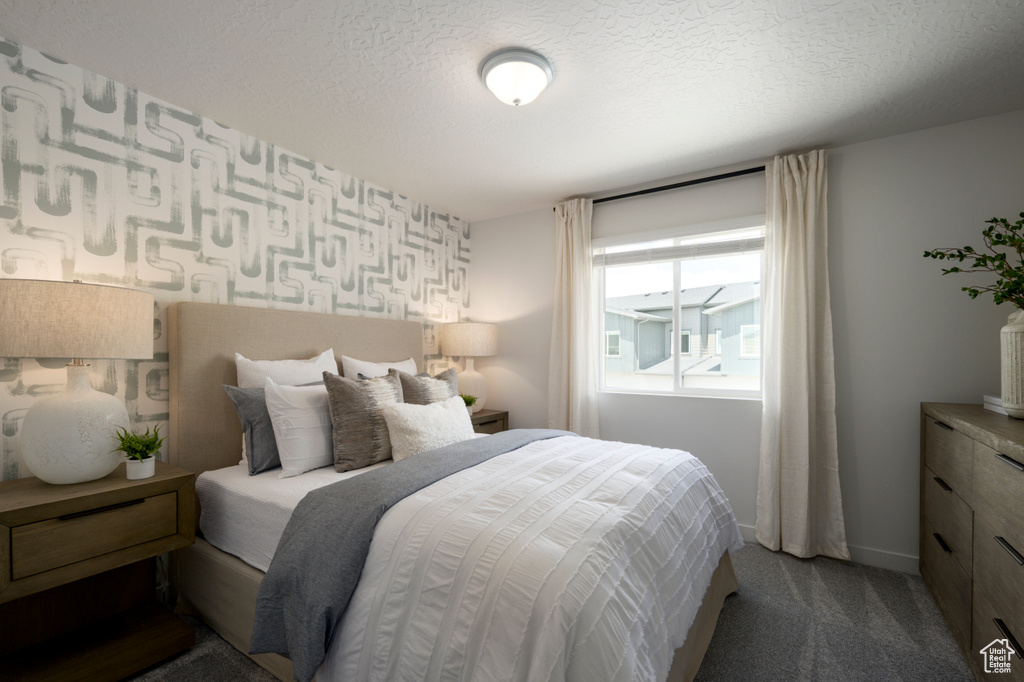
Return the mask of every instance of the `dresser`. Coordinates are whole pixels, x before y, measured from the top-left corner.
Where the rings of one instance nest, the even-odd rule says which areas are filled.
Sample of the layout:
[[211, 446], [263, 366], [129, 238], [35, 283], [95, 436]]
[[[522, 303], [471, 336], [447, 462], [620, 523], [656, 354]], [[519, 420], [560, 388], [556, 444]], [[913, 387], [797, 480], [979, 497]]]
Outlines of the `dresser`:
[[503, 411], [487, 409], [483, 409], [473, 414], [471, 419], [475, 433], [488, 434], [492, 434], [508, 430], [509, 426], [508, 422], [509, 416], [508, 411]]
[[[982, 405], [923, 403], [921, 410], [921, 474], [920, 569], [923, 578], [978, 679], [1024, 680], [1024, 653], [1019, 644], [1024, 641], [1024, 422], [983, 409]], [[1002, 648], [1007, 645], [1018, 653], [1009, 657], [1010, 673], [985, 673], [985, 666], [998, 667]]]

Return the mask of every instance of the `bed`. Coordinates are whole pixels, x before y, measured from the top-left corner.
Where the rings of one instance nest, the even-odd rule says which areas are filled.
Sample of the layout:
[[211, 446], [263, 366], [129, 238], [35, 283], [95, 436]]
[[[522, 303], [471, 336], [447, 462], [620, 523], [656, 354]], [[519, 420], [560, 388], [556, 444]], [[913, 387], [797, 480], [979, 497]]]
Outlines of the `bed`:
[[[222, 384], [235, 384], [234, 352], [256, 359], [309, 358], [325, 349], [375, 362], [413, 356], [422, 370], [423, 326], [415, 322], [193, 303], [175, 303], [168, 310], [168, 343], [170, 355], [170, 420], [168, 438], [168, 462], [197, 474], [238, 466], [241, 452], [241, 430], [232, 404], [222, 389]], [[248, 654], [257, 594], [265, 575], [262, 570], [198, 537], [195, 545], [171, 555], [171, 578], [181, 610], [194, 612], [237, 649]], [[722, 552], [711, 574], [682, 646], [674, 651], [668, 680], [693, 680], [712, 635], [724, 598], [738, 588], [727, 551]], [[294, 679], [290, 660], [275, 654], [250, 655], [256, 662], [282, 680]]]

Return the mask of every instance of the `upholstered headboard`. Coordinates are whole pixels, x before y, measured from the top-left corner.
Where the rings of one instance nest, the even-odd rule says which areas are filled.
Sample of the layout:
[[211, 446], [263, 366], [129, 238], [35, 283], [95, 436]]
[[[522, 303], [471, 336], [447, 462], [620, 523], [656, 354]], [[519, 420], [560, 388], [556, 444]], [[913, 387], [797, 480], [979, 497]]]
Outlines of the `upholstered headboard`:
[[170, 369], [170, 422], [167, 437], [169, 464], [197, 473], [237, 464], [241, 456], [241, 430], [233, 405], [221, 386], [236, 383], [234, 352], [255, 360], [297, 358], [308, 358], [332, 347], [337, 359], [342, 355], [378, 362], [414, 358], [421, 369], [423, 365], [423, 325], [417, 322], [278, 310], [201, 303], [179, 302], [168, 308], [168, 338]]

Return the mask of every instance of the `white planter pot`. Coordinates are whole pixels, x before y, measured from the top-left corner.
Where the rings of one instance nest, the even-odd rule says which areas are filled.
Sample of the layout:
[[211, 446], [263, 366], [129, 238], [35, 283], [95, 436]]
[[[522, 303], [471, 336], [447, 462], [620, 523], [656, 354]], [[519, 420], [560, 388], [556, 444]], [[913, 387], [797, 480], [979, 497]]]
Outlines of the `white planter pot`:
[[1003, 407], [1009, 416], [1019, 419], [1024, 419], [1024, 310], [1017, 310], [1009, 316], [1008, 324], [1001, 328], [1001, 394]]
[[155, 457], [150, 457], [143, 460], [137, 460], [131, 458], [127, 460], [127, 480], [137, 480], [152, 477], [155, 473]]

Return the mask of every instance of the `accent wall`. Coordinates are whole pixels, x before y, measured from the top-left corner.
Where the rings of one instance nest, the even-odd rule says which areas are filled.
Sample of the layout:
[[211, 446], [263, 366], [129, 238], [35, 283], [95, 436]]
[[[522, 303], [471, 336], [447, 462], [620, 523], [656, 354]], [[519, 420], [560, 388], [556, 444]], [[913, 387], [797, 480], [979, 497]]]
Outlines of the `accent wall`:
[[[148, 428], [168, 420], [168, 357], [164, 329], [167, 305], [176, 301], [195, 301], [424, 321], [424, 349], [430, 369], [442, 367], [433, 323], [463, 319], [469, 307], [470, 224], [414, 200], [294, 154], [129, 87], [0, 38], [0, 97], [2, 101], [2, 204], [0, 208], [0, 277], [91, 282], [123, 286], [150, 292], [155, 296], [153, 361], [92, 360], [93, 387], [124, 399], [134, 428]], [[0, 418], [2, 422], [1, 479], [31, 475], [20, 461], [19, 429], [22, 416], [35, 400], [64, 388], [66, 359], [0, 358]]]

